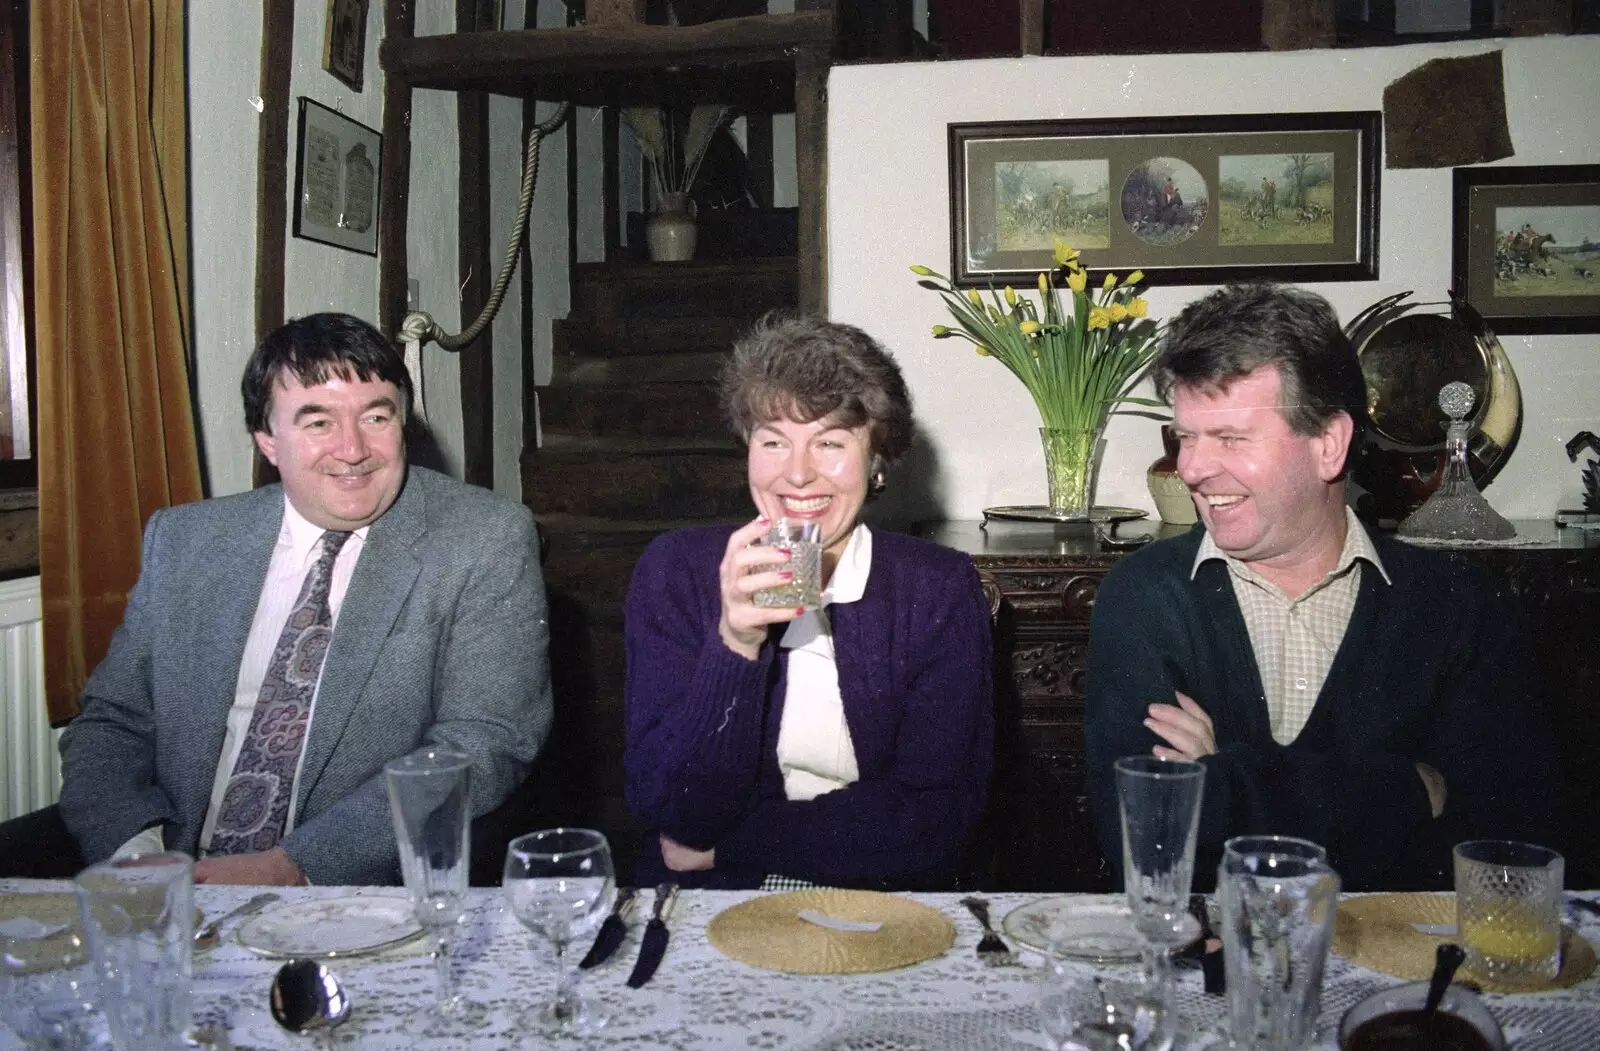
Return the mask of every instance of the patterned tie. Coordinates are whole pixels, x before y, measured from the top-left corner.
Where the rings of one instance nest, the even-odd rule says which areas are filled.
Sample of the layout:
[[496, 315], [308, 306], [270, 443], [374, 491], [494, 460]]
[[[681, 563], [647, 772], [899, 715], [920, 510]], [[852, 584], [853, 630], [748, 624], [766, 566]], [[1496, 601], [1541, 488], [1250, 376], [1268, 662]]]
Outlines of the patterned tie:
[[333, 565], [350, 532], [324, 532], [321, 553], [306, 579], [274, 649], [254, 707], [250, 725], [227, 786], [208, 851], [213, 855], [262, 851], [279, 844], [285, 828], [296, 769], [301, 756], [312, 703], [332, 632], [329, 598]]

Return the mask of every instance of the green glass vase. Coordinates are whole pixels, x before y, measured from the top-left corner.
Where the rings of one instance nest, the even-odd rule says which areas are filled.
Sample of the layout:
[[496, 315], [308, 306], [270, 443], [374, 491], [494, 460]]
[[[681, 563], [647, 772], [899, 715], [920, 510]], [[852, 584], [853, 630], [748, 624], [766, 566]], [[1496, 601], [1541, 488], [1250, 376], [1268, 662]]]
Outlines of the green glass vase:
[[1093, 503], [1095, 455], [1101, 431], [1042, 427], [1040, 433], [1046, 463], [1049, 507], [1052, 515], [1059, 518], [1087, 518]]

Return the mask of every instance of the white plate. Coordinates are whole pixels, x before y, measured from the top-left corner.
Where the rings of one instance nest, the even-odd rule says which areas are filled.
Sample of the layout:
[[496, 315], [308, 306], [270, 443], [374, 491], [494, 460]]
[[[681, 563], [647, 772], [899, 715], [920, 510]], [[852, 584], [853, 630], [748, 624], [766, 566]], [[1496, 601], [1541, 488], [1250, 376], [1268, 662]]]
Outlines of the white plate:
[[1043, 899], [1016, 907], [1003, 918], [1002, 930], [1014, 941], [1034, 951], [1096, 962], [1115, 962], [1136, 961], [1140, 958], [1141, 942], [1126, 904], [1088, 901], [1081, 898], [1063, 896]]
[[266, 956], [335, 958], [373, 952], [409, 941], [422, 933], [408, 897], [374, 895], [292, 902], [264, 910], [243, 922], [237, 929], [237, 941], [246, 948]]

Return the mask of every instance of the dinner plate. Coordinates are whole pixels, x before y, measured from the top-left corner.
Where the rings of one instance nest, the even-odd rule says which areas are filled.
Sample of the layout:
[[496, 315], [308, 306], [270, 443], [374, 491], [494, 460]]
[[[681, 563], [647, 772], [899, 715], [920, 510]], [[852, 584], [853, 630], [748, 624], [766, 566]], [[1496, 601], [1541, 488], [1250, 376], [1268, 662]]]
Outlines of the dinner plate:
[[1002, 929], [1012, 940], [1029, 949], [1048, 955], [1056, 955], [1102, 963], [1136, 961], [1141, 957], [1141, 940], [1133, 925], [1130, 911], [1126, 904], [1089, 901], [1079, 897], [1062, 896], [1037, 900], [1012, 909], [1002, 920]]
[[335, 958], [374, 952], [408, 942], [422, 933], [408, 897], [373, 895], [291, 902], [261, 911], [240, 924], [235, 935], [242, 946], [263, 955], [277, 957]]

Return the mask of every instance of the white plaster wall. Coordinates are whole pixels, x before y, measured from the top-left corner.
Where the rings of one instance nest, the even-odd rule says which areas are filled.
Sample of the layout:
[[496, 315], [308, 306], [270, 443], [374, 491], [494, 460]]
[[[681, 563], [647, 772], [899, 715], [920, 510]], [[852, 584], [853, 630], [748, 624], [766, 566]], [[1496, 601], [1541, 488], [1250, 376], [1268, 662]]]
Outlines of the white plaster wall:
[[[913, 501], [891, 487], [884, 511], [892, 518], [976, 518], [984, 506], [1042, 502], [1044, 483], [1037, 413], [1022, 386], [997, 363], [976, 357], [964, 343], [932, 340], [929, 327], [948, 318], [935, 294], [919, 288], [907, 267], [917, 262], [948, 273], [950, 256], [945, 126], [948, 122], [1253, 112], [1381, 109], [1383, 87], [1430, 58], [1503, 49], [1508, 116], [1516, 154], [1505, 165], [1600, 163], [1600, 38], [1589, 36], [1284, 53], [994, 60], [836, 67], [831, 73], [829, 117], [829, 292], [832, 317], [864, 327], [896, 353], [911, 387], [932, 465], [931, 490]], [[1498, 510], [1511, 517], [1548, 517], [1559, 506], [1579, 506], [1579, 476], [1561, 450], [1567, 437], [1600, 421], [1600, 335], [1502, 337], [1522, 385], [1525, 407], [1521, 444], [1485, 495]], [[1312, 285], [1347, 318], [1380, 296], [1407, 289], [1441, 299], [1451, 272], [1451, 170], [1383, 171], [1379, 281]], [[1151, 508], [1143, 471], [1160, 453], [1158, 428], [1146, 419], [1119, 416], [1110, 424], [1097, 501]], [[1208, 286], [1152, 290], [1151, 314], [1169, 317]]]
[[202, 461], [211, 494], [222, 495], [250, 488], [252, 449], [244, 428], [238, 389], [240, 375], [254, 342], [256, 190], [256, 161], [259, 114], [250, 102], [259, 89], [260, 0], [213, 0], [190, 5], [188, 65], [190, 143], [191, 247], [196, 393]]

